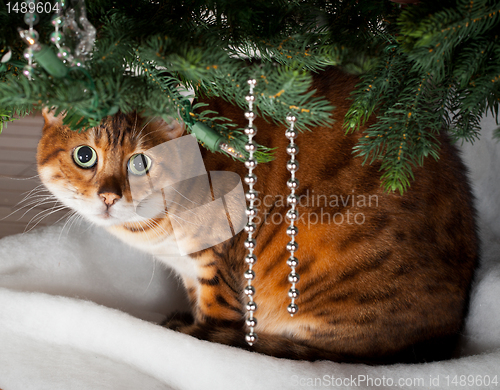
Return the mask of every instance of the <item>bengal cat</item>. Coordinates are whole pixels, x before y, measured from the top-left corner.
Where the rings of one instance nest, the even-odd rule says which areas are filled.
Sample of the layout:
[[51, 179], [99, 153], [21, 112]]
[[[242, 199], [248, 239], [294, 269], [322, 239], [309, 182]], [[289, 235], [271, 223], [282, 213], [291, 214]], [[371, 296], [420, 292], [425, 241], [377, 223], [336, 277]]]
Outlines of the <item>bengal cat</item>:
[[[255, 189], [260, 193], [259, 220], [255, 236], [257, 241], [254, 285], [256, 289], [258, 342], [251, 347], [246, 344], [244, 319], [246, 298], [243, 293], [245, 264], [244, 231], [222, 243], [181, 258], [160, 255], [159, 259], [179, 272], [189, 295], [192, 307], [192, 316], [174, 316], [166, 325], [198, 338], [239, 347], [282, 358], [378, 363], [428, 361], [447, 358], [452, 352], [467, 311], [470, 286], [478, 256], [478, 245], [472, 196], [464, 166], [444, 131], [439, 137], [441, 145], [439, 162], [427, 158], [423, 167], [414, 170], [415, 178], [406, 194], [387, 193], [380, 187], [380, 164], [362, 165], [361, 159], [353, 158], [352, 149], [363, 132], [345, 135], [341, 123], [350, 103], [347, 99], [358, 79], [333, 68], [314, 75], [313, 88], [332, 102], [335, 122], [331, 127], [318, 127], [298, 137], [300, 170], [296, 173], [301, 185], [296, 193], [301, 198], [297, 256], [300, 294], [296, 301], [300, 309], [292, 319], [287, 311], [290, 268], [287, 264], [286, 197], [289, 192], [286, 183], [290, 176], [286, 168], [288, 142], [281, 127], [257, 118], [257, 143], [276, 149], [274, 162], [258, 165], [254, 172], [259, 177]], [[184, 128], [177, 123], [169, 125], [160, 120], [146, 121], [136, 114], [117, 114], [104, 120], [101, 125], [85, 132], [73, 132], [63, 126], [60, 118], [45, 112], [45, 124], [37, 155], [40, 177], [48, 189], [65, 204], [95, 224], [102, 226], [126, 243], [153, 254], [156, 248], [173, 244], [172, 227], [168, 213], [158, 218], [140, 217], [135, 213], [127, 177], [131, 158], [183, 134]], [[201, 148], [206, 171], [234, 171], [243, 178], [247, 171], [243, 163]], [[210, 108], [244, 126], [246, 122], [241, 110], [219, 99], [209, 101]], [[88, 166], [78, 164], [76, 158], [82, 158]]]

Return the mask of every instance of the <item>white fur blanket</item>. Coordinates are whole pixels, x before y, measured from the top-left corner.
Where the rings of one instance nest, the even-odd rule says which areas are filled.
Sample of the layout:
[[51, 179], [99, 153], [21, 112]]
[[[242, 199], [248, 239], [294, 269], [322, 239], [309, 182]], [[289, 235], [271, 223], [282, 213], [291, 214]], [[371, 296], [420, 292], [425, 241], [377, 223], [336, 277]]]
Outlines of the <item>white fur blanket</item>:
[[327, 362], [300, 362], [277, 359], [202, 341], [168, 330], [154, 324], [172, 310], [182, 308], [186, 302], [174, 276], [146, 255], [127, 248], [100, 229], [84, 225], [68, 230], [59, 225], [0, 240], [0, 390], [142, 389], [244, 389], [347, 388], [469, 389], [500, 388], [500, 248], [500, 145], [490, 139], [494, 122], [486, 121], [482, 141], [473, 146], [464, 147], [464, 158], [470, 166], [480, 214], [480, 226], [483, 243], [482, 267], [477, 276], [460, 357], [453, 360], [426, 364], [375, 367]]

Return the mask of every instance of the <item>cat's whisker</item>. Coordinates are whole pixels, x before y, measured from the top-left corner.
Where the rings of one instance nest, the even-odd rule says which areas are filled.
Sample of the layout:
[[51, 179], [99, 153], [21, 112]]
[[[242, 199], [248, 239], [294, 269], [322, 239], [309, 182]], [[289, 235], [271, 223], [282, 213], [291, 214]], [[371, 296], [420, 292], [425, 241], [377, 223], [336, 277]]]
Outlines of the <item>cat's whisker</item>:
[[168, 234], [168, 232], [155, 221], [153, 220], [149, 220], [145, 222], [148, 227], [152, 230], [155, 235], [159, 238], [163, 237], [164, 234]]
[[157, 261], [153, 256], [152, 263], [153, 261], [153, 268], [149, 283], [148, 284], [142, 294], [143, 295], [145, 295], [147, 292], [153, 281], [156, 269]]
[[[62, 219], [67, 217], [67, 219], [64, 224], [61, 230], [59, 235], [58, 242], [59, 242], [66, 227], [70, 221], [78, 215], [77, 211], [69, 210], [68, 213], [67, 213], [56, 222], [58, 222]], [[70, 227], [69, 226], [67, 234], [69, 234]]]
[[[188, 208], [189, 207], [181, 204], [181, 203], [173, 201], [172, 198], [165, 198], [167, 197], [163, 198], [171, 204], [175, 204], [177, 205], [184, 208], [185, 210], [190, 212], [194, 215], [196, 215], [196, 214], [192, 209]], [[191, 200], [174, 188], [171, 188], [175, 191], [185, 199], [189, 202], [190, 202], [198, 206], [202, 206], [203, 204], [195, 202]]]
[[27, 212], [37, 207], [40, 207], [47, 204], [51, 204], [52, 202], [52, 206], [50, 208], [46, 208], [42, 211], [55, 209], [57, 207], [61, 207], [63, 206], [59, 199], [55, 198], [45, 197], [47, 198], [40, 199], [33, 203], [32, 204], [36, 203], [35, 205], [30, 208]]
[[[37, 179], [39, 178], [39, 174], [35, 174], [34, 176], [26, 177], [14, 177], [6, 175], [0, 175], [0, 178], [9, 179], [9, 180], [18, 181], [27, 181]], [[38, 187], [44, 184], [41, 184], [36, 187]]]
[[177, 222], [177, 223], [182, 230], [183, 230], [183, 234], [186, 235], [186, 230], [182, 223], [178, 221], [178, 219], [173, 215], [171, 215], [172, 219], [173, 219], [172, 224], [172, 226], [174, 229], [175, 230], [173, 223], [173, 222]]
[[139, 140], [138, 138], [137, 141], [138, 145], [141, 145], [143, 141], [143, 138], [148, 135], [146, 134], [143, 135], [142, 133], [147, 126], [153, 121], [153, 118], [150, 118], [145, 124], [138, 132], [137, 135], [133, 134], [137, 137], [138, 136], [140, 136]]
[[88, 224], [87, 230], [86, 228], [85, 231], [87, 231], [98, 226], [94, 221], [89, 221], [91, 220], [85, 219], [81, 214], [79, 219], [81, 223], [82, 222], [85, 220]]
[[32, 196], [34, 194], [36, 194], [43, 191], [49, 192], [42, 183], [41, 185], [38, 185], [29, 191], [19, 203], [20, 203]]
[[38, 207], [55, 202], [55, 204], [59, 202], [57, 198], [49, 196], [44, 196], [39, 199], [35, 199], [19, 208], [15, 210], [15, 212], [20, 211], [28, 207], [30, 208], [23, 213], [22, 217], [23, 217], [30, 211], [37, 207]]
[[[147, 220], [142, 223], [145, 223], [147, 227], [149, 227], [158, 238], [159, 238], [163, 237], [157, 232], [156, 227], [161, 228], [159, 229], [163, 231], [163, 233], [167, 234], [167, 232], [153, 220]], [[151, 239], [143, 226], [140, 222], [132, 222], [135, 227], [136, 228], [142, 231], [143, 234], [147, 241], [151, 243]], [[151, 283], [151, 282], [150, 282], [147, 287], [145, 293]], [[153, 274], [154, 276], [154, 272], [153, 270]]]
[[155, 133], [161, 132], [165, 132], [164, 131], [163, 129], [159, 129], [157, 130], [151, 131], [143, 135], [141, 135], [142, 131], [138, 134], [142, 136], [136, 141], [140, 144], [144, 141], [146, 137], [151, 136]]
[[33, 204], [37, 203], [51, 199], [57, 200], [57, 198], [49, 194], [37, 194], [39, 195], [34, 195], [28, 199], [21, 203], [19, 203], [15, 206], [20, 206], [19, 210], [30, 206]]
[[[161, 239], [162, 238], [169, 235], [169, 234], [159, 223], [152, 219], [150, 219], [143, 222], [144, 224], [145, 222], [146, 226], [150, 228], [156, 236], [156, 237]], [[144, 229], [140, 224], [141, 223], [137, 223], [143, 232], [144, 233], [145, 233], [148, 240], [149, 241], [151, 241]]]
[[203, 205], [190, 199], [174, 188], [172, 186], [172, 189], [185, 199], [190, 202], [195, 204], [199, 206], [201, 206]]
[[[151, 242], [151, 238], [150, 238], [142, 224], [138, 223], [136, 223], [138, 227], [144, 234], [148, 242]], [[150, 224], [151, 223], [145, 222], [146, 226], [152, 230], [154, 235], [155, 234], [157, 237], [161, 237], [160, 236], [155, 229], [154, 225]]]
[[[55, 201], [52, 201], [48, 202], [44, 202], [37, 204], [33, 206], [22, 214], [19, 218], [20, 219], [24, 217], [31, 211], [37, 208], [38, 207], [48, 204], [50, 204]], [[46, 209], [45, 209], [41, 211], [33, 217], [32, 216], [32, 220], [39, 214], [45, 211], [53, 209], [51, 208], [53, 207]], [[57, 204], [57, 203], [58, 202], [54, 203]], [[30, 221], [31, 223], [31, 220]]]
[[[93, 223], [89, 223], [88, 225], [83, 232], [87, 232], [94, 228], [95, 228], [95, 224]], [[82, 218], [81, 216], [78, 220], [79, 223], [81, 224], [84, 220], [83, 216]]]
[[43, 210], [32, 218], [29, 222], [28, 221], [27, 228], [29, 227], [31, 223], [35, 222], [34, 225], [27, 230], [25, 229], [24, 233], [27, 233], [34, 229], [42, 220], [53, 214], [63, 210], [66, 209], [66, 206], [59, 206], [59, 207], [55, 209], [51, 209]]
[[[26, 216], [29, 212], [37, 208], [42, 207], [48, 205], [56, 204], [58, 201], [55, 199], [40, 199], [35, 202], [33, 202], [28, 205], [18, 208], [8, 215], [6, 218], [15, 214], [19, 212], [23, 214], [17, 219], [19, 220]], [[45, 209], [49, 207], [44, 207]]]
[[[172, 200], [174, 198], [168, 198], [164, 197], [163, 200], [170, 203], [169, 204], [168, 208], [172, 204], [174, 204], [185, 209], [185, 212], [189, 212], [194, 215], [196, 215], [196, 213], [187, 207], [178, 202], [176, 202]], [[168, 215], [167, 214], [167, 212], [163, 211], [161, 215], [164, 216]], [[146, 200], [145, 204], [147, 202]]]
[[31, 207], [23, 213], [18, 219], [19, 220], [24, 217], [28, 213], [35, 208], [39, 207], [43, 205], [52, 203], [53, 202], [58, 202], [57, 198], [53, 196], [47, 196], [42, 199], [34, 200], [28, 204], [22, 206], [14, 210], [6, 216], [0, 219], [0, 220], [4, 220], [12, 216], [16, 213], [22, 211], [22, 210], [27, 207]]
[[34, 190], [27, 195], [20, 201], [16, 204], [20, 204], [34, 197], [42, 195], [52, 195], [51, 193], [45, 190], [41, 189], [36, 189], [38, 190]]
[[[183, 223], [179, 221], [182, 221], [193, 226], [202, 227], [210, 227], [207, 225], [202, 224], [198, 224], [186, 220], [173, 213], [165, 213], [165, 217], [167, 215], [172, 218], [173, 218], [174, 221], [178, 223], [180, 227], [184, 230], [185, 229]], [[161, 235], [157, 233], [157, 228], [159, 228], [161, 233], [168, 235], [168, 232], [163, 228], [155, 221], [151, 219], [150, 219], [143, 222], [144, 223], [153, 230], [156, 235], [161, 239]], [[139, 216], [138, 213], [137, 216]]]
[[[79, 214], [75, 211], [70, 209], [67, 213], [60, 217], [54, 224], [56, 224], [66, 218], [70, 218], [74, 216], [72, 215]], [[66, 225], [66, 222], [65, 223]]]
[[15, 210], [21, 210], [31, 206], [31, 205], [46, 201], [50, 199], [57, 200], [57, 198], [49, 194], [37, 194], [39, 195], [34, 195], [28, 199], [24, 201], [17, 204], [16, 205], [16, 206], [20, 206]]
[[36, 221], [37, 224], [48, 216], [53, 214], [59, 211], [66, 209], [66, 206], [56, 203], [51, 208], [45, 209], [44, 209], [39, 212], [34, 216], [31, 219], [28, 223], [28, 225], [31, 223]]
[[56, 198], [51, 196], [45, 195], [28, 200], [30, 201], [23, 204], [19, 204], [15, 206], [19, 206], [13, 211], [15, 212], [19, 212], [28, 209], [23, 215], [23, 216], [28, 212], [34, 208], [41, 206], [45, 204], [49, 204], [53, 202], [57, 202], [60, 201]]
[[[77, 224], [81, 224], [84, 220], [83, 216], [77, 213], [75, 219], [74, 217], [74, 221], [71, 224], [68, 230], [70, 230], [73, 226]], [[90, 230], [93, 226], [94, 225], [89, 224], [85, 230], [86, 231]]]
[[5, 175], [0, 175], [0, 178], [4, 178], [12, 180], [21, 181], [31, 180], [35, 179], [39, 177], [38, 173], [37, 175], [36, 175], [29, 177], [21, 178], [17, 177], [13, 177]]
[[49, 192], [41, 191], [43, 190], [37, 190], [39, 191], [33, 193], [28, 196], [30, 197], [26, 197], [15, 205], [17, 206], [27, 202], [36, 200], [37, 198], [41, 198], [43, 197], [47, 198], [49, 197], [56, 198], [54, 195]]
[[167, 214], [171, 217], [173, 217], [182, 227], [182, 224], [177, 220], [180, 220], [186, 223], [194, 226], [205, 227], [209, 228], [211, 226], [203, 224], [199, 224], [192, 222], [186, 220], [180, 217], [179, 216], [172, 213]]
[[144, 130], [154, 119], [152, 116], [151, 118], [149, 118], [145, 124], [143, 126], [139, 132], [140, 135]]
[[142, 223], [136, 222], [131, 222], [135, 228], [135, 229], [142, 230], [143, 233], [145, 233], [145, 231], [142, 225], [140, 224]]
[[[77, 223], [81, 223], [83, 220], [83, 216], [77, 212], [75, 211], [71, 213], [71, 214], [68, 218], [63, 227], [60, 236], [61, 236], [63, 231], [67, 226], [67, 231], [66, 235], [69, 235], [69, 233], [72, 227]], [[90, 224], [89, 227], [90, 229]]]

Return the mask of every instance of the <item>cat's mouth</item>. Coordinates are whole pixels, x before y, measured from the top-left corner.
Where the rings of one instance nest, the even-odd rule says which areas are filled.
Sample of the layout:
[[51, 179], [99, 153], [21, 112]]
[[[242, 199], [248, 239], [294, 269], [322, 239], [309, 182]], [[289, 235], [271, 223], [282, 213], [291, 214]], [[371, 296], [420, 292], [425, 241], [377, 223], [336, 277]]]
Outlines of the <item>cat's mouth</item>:
[[106, 225], [110, 225], [117, 224], [121, 222], [117, 217], [113, 216], [109, 209], [101, 212], [94, 214], [94, 219], [95, 219], [99, 220], [97, 221]]
[[[130, 221], [131, 217], [128, 213], [123, 210], [114, 210], [112, 208], [105, 210], [100, 210], [96, 213], [92, 215], [91, 219], [97, 223], [104, 226], [120, 225], [128, 221]], [[133, 217], [132, 220], [136, 220]]]

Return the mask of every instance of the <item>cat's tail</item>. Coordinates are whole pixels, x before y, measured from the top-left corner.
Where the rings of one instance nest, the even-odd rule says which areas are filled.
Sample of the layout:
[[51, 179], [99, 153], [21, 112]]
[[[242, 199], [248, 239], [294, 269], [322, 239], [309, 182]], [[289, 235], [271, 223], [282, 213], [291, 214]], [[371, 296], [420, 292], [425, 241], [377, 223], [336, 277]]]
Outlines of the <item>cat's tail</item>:
[[190, 335], [199, 339], [231, 346], [279, 358], [283, 358], [295, 360], [305, 360], [309, 361], [328, 360], [337, 362], [354, 363], [374, 364], [374, 361], [352, 356], [348, 356], [309, 345], [305, 342], [298, 342], [289, 338], [279, 335], [271, 335], [263, 333], [258, 333], [258, 341], [251, 346], [245, 341], [246, 330], [242, 323], [227, 322], [229, 324], [199, 324], [193, 323], [191, 315], [186, 313], [176, 313], [165, 321], [162, 325], [171, 329]]
[[457, 343], [457, 334], [442, 336], [413, 345], [389, 355], [370, 354], [361, 356], [348, 354], [335, 351], [335, 342], [331, 339], [325, 342], [325, 349], [310, 344], [305, 340], [296, 340], [282, 335], [259, 333], [257, 342], [251, 346], [245, 341], [246, 329], [242, 323], [233, 322], [210, 324], [206, 323], [202, 324], [193, 323], [193, 318], [189, 313], [182, 314], [176, 313], [162, 324], [171, 329], [190, 335], [199, 339], [231, 346], [279, 358], [310, 361], [327, 360], [342, 363], [364, 364], [373, 365], [403, 363], [420, 363], [451, 358]]

